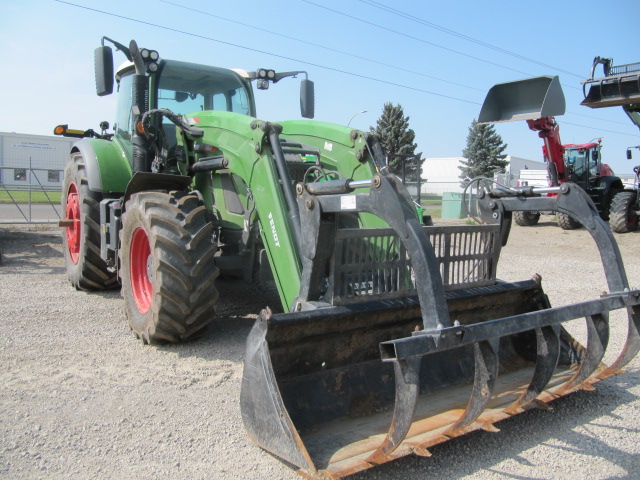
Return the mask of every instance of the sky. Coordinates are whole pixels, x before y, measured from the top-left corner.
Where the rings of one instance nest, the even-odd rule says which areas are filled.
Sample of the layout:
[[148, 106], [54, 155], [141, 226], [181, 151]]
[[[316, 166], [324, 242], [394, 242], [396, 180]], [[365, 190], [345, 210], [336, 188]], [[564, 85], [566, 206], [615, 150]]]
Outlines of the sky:
[[[625, 159], [628, 146], [640, 145], [640, 130], [632, 124], [620, 107], [595, 110], [579, 105], [583, 97], [581, 81], [588, 79], [594, 56], [613, 58], [615, 65], [640, 62], [640, 30], [637, 26], [640, 10], [639, 0], [531, 2], [508, 0], [485, 1], [377, 0], [249, 0], [188, 2], [184, 0], [23, 0], [19, 2], [0, 0], [0, 106], [0, 131], [51, 136], [54, 126], [68, 123], [70, 128], [98, 130], [103, 119], [113, 124], [115, 116], [115, 96], [99, 97], [95, 94], [93, 53], [104, 35], [126, 45], [134, 38], [141, 47], [157, 50], [162, 58], [233, 68], [271, 68], [278, 71], [305, 70], [315, 84], [316, 120], [349, 125], [365, 131], [376, 124], [386, 102], [401, 105], [416, 135], [417, 151], [425, 157], [461, 157], [473, 119], [477, 118], [488, 90], [495, 84], [543, 75], [558, 75], [566, 98], [566, 114], [557, 117], [563, 143], [584, 143], [602, 137], [603, 159], [618, 174], [630, 174], [640, 155], [637, 149], [634, 160]], [[287, 79], [256, 95], [258, 118], [269, 121], [299, 119], [299, 81]], [[523, 121], [497, 124], [495, 129], [507, 145], [506, 154], [540, 162], [542, 141]], [[121, 52], [115, 52], [116, 65], [125, 60]]]

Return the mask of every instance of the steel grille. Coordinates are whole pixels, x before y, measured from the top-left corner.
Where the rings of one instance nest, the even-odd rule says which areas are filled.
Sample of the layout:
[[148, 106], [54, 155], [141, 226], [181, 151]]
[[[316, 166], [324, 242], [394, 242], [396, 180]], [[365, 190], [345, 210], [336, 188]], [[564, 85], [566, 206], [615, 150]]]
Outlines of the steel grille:
[[499, 251], [499, 227], [495, 225], [482, 225], [478, 226], [425, 227], [434, 250], [440, 264], [440, 272], [444, 282], [445, 289], [450, 290], [475, 286], [489, 285], [495, 283], [495, 273]]
[[[330, 283], [333, 289], [333, 304], [348, 303], [378, 299], [389, 299], [415, 294], [414, 273], [406, 249], [393, 229], [342, 229], [337, 232]], [[480, 226], [457, 226], [425, 227], [439, 264], [439, 270], [444, 282], [445, 290], [453, 290], [495, 284], [495, 274], [499, 252], [499, 227], [495, 225], [482, 225]]]

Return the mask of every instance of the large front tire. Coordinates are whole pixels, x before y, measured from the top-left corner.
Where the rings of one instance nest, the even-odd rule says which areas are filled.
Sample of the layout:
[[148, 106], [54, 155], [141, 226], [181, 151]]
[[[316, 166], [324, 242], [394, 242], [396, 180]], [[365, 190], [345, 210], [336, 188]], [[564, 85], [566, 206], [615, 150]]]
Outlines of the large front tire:
[[624, 191], [617, 194], [612, 200], [611, 205], [609, 219], [609, 224], [612, 230], [617, 233], [627, 233], [638, 229], [639, 218], [636, 212], [637, 210], [636, 200], [637, 194], [634, 192], [628, 192]]
[[216, 247], [213, 241], [213, 227], [209, 213], [196, 195], [179, 192], [154, 192], [135, 193], [126, 204], [121, 233], [120, 272], [127, 319], [133, 332], [147, 344], [176, 343], [195, 338], [203, 334], [213, 318], [213, 306], [219, 296], [214, 282], [219, 272], [214, 263]]
[[103, 198], [101, 193], [92, 191], [89, 187], [84, 160], [81, 154], [75, 153], [70, 155], [65, 167], [61, 203], [62, 211], [67, 224], [62, 233], [63, 248], [66, 270], [69, 281], [77, 290], [97, 290], [118, 287], [116, 271], [110, 271], [100, 255], [100, 215], [99, 208], [100, 202]]

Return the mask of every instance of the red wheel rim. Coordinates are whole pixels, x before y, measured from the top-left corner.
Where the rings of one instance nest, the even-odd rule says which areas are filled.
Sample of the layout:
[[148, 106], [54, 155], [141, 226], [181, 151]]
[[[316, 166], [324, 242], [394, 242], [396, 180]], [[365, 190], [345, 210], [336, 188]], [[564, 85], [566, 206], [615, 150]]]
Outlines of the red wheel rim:
[[65, 219], [68, 221], [72, 221], [72, 224], [66, 228], [66, 232], [67, 246], [70, 258], [73, 264], [77, 264], [79, 259], [81, 233], [80, 212], [80, 208], [78, 196], [78, 192], [76, 184], [72, 182], [69, 186], [67, 194], [65, 213]]
[[150, 308], [153, 287], [151, 269], [151, 251], [147, 234], [142, 227], [138, 227], [134, 232], [131, 240], [129, 257], [130, 265], [130, 275], [133, 297], [138, 311], [143, 314], [147, 313]]

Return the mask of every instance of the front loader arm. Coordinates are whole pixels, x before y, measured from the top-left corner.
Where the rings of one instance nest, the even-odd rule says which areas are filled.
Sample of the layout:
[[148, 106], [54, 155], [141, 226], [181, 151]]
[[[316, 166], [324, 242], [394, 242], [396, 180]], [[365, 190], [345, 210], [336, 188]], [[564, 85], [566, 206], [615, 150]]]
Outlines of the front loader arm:
[[539, 137], [543, 139], [544, 143], [544, 148], [548, 162], [549, 162], [547, 167], [550, 174], [551, 182], [551, 186], [556, 186], [563, 182], [567, 181], [566, 169], [564, 163], [564, 148], [560, 139], [560, 128], [554, 117], [544, 117], [542, 118], [526, 120], [530, 129], [538, 132]]
[[[283, 308], [287, 311], [298, 293], [301, 269], [295, 230], [290, 217], [284, 190], [286, 182], [282, 182], [274, 161], [274, 153], [269, 140], [270, 130], [278, 127], [244, 115], [218, 111], [206, 111], [189, 116], [198, 118], [198, 125], [205, 133], [194, 147], [196, 151], [201, 144], [217, 148], [216, 157], [224, 157], [224, 168], [211, 172], [196, 173], [194, 180], [205, 197], [215, 196], [214, 210], [221, 225], [248, 230], [254, 220], [258, 222], [260, 234], [271, 268]], [[222, 175], [229, 175], [246, 212], [255, 208], [254, 216], [248, 218], [243, 214], [230, 213], [225, 207], [225, 189], [229, 189], [229, 182], [223, 185], [220, 181]], [[208, 160], [201, 154], [194, 165]]]

